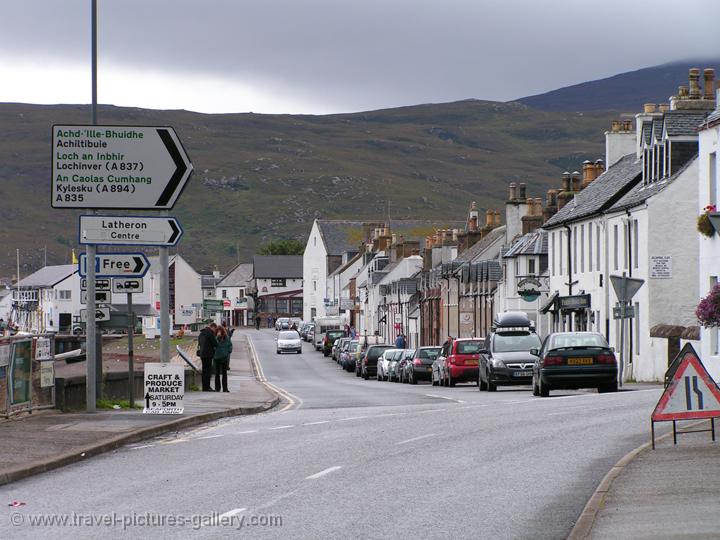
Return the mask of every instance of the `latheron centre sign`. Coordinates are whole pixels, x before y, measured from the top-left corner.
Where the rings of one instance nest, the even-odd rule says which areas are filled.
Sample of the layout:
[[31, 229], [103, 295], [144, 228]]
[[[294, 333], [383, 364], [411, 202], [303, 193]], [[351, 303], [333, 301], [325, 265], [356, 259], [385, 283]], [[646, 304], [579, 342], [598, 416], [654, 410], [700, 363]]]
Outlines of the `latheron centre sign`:
[[52, 195], [51, 206], [55, 208], [124, 209], [172, 209], [192, 173], [192, 165], [173, 128], [167, 127], [123, 126], [54, 125], [52, 129]]

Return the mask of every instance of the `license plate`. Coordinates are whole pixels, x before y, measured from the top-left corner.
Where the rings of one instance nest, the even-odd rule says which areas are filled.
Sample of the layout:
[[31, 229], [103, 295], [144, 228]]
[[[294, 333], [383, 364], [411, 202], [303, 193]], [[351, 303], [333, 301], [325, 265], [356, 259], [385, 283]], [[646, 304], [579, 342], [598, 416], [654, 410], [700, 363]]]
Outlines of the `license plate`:
[[465, 365], [478, 365], [478, 360], [466, 360], [465, 363]]
[[532, 377], [532, 370], [527, 369], [523, 371], [513, 371], [513, 377]]
[[580, 358], [568, 358], [568, 362], [567, 360], [568, 365], [588, 365], [593, 364], [593, 358], [586, 358], [582, 357]]

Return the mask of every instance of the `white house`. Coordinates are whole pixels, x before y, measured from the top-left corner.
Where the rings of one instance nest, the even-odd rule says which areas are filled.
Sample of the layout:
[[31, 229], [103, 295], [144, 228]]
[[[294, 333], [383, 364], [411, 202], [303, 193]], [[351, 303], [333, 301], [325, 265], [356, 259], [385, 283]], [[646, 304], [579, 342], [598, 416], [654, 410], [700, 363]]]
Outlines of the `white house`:
[[253, 277], [257, 291], [258, 305], [257, 312], [261, 313], [263, 317], [270, 315], [275, 318], [285, 316], [300, 317], [303, 313], [303, 257], [298, 255], [271, 255], [267, 256], [255, 256], [253, 260]]
[[46, 266], [23, 279], [17, 284], [12, 294], [13, 304], [11, 316], [12, 321], [25, 331], [71, 333], [74, 324], [78, 323], [80, 319], [80, 279], [77, 265], [64, 265]]
[[251, 319], [254, 315], [254, 304], [252, 295], [255, 291], [252, 263], [242, 263], [237, 265], [232, 269], [217, 283], [214, 298], [223, 299], [224, 305], [221, 321], [225, 326], [251, 326], [255, 323]]
[[[195, 323], [199, 320], [201, 314], [203, 295], [201, 277], [184, 258], [176, 254], [169, 257], [169, 306], [172, 325], [177, 326]], [[150, 270], [145, 278], [144, 287], [146, 292], [139, 296], [137, 300], [143, 304], [147, 299], [158, 314], [161, 308], [160, 301], [160, 270], [159, 257], [148, 257], [151, 264]]]

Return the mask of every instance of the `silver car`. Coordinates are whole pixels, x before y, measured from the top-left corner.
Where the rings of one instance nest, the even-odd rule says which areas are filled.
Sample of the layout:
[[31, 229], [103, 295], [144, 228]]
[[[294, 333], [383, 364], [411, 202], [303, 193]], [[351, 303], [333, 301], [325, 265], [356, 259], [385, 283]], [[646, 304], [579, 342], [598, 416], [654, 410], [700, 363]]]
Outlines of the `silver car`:
[[276, 351], [278, 355], [284, 352], [294, 352], [298, 354], [302, 354], [302, 343], [299, 333], [293, 330], [294, 331], [281, 331], [278, 335], [276, 342]]
[[389, 365], [395, 355], [395, 353], [402, 352], [402, 349], [397, 349], [394, 348], [390, 349], [386, 349], [378, 359], [377, 364], [377, 381], [385, 381], [389, 380]]

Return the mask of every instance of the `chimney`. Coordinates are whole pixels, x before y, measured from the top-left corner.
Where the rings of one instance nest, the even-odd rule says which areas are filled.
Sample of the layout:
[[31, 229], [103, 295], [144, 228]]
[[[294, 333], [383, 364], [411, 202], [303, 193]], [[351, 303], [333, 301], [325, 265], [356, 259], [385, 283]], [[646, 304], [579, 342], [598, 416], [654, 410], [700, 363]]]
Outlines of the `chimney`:
[[582, 189], [581, 184], [581, 177], [579, 172], [578, 171], [574, 171], [571, 178], [572, 184], [572, 191], [575, 193], [579, 192]]
[[538, 198], [534, 199], [528, 199], [529, 211], [527, 215], [521, 218], [522, 224], [522, 234], [527, 234], [542, 226], [543, 220], [542, 211], [542, 199]]
[[661, 104], [660, 104], [658, 108], [659, 112], [664, 114], [665, 113], [669, 111], [669, 105], [665, 103]]
[[710, 100], [714, 100], [715, 98], [714, 81], [715, 77], [715, 73], [714, 69], [710, 68], [706, 68], [703, 73], [704, 75], [704, 94], [703, 99]]
[[487, 210], [486, 213], [486, 222], [485, 226], [490, 228], [493, 224], [494, 220], [494, 214], [492, 210]]
[[597, 159], [599, 160], [596, 160], [594, 165], [595, 169], [595, 172], [593, 180], [598, 178], [598, 177], [604, 173], [605, 169], [604, 165], [604, 161], [601, 159]]
[[622, 124], [621, 121], [617, 120], [612, 120], [611, 123], [611, 131], [614, 133], [620, 132]]
[[518, 199], [522, 201], [526, 199], [526, 184], [524, 183], [520, 183], [519, 186], [518, 195]]
[[467, 231], [476, 231], [478, 223], [478, 213], [476, 201], [472, 201], [467, 226]]
[[571, 185], [572, 179], [570, 173], [566, 171], [563, 175], [562, 180], [562, 188], [560, 192], [557, 196], [557, 207], [559, 211], [561, 209], [573, 198], [574, 194], [571, 189]]
[[557, 211], [557, 193], [558, 193], [556, 189], [548, 189], [547, 194], [546, 205], [543, 211], [543, 220], [546, 221], [550, 219]]
[[648, 103], [644, 104], [644, 113], [649, 114], [654, 113], [656, 109], [656, 105], [653, 103]]
[[594, 179], [594, 170], [595, 172], [594, 166], [590, 160], [586, 160], [583, 162], [582, 173], [582, 188], [587, 187]]
[[500, 212], [499, 210], [495, 210], [494, 213], [494, 227], [498, 227], [501, 226], [501, 219]]
[[511, 182], [509, 185], [508, 201], [513, 201], [517, 199], [517, 187], [515, 182]]
[[700, 70], [697, 68], [691, 68], [689, 71], [689, 99], [700, 99], [700, 89], [699, 82]]
[[563, 174], [562, 179], [562, 191], [570, 191], [571, 187], [571, 174], [567, 171], [566, 170]]

